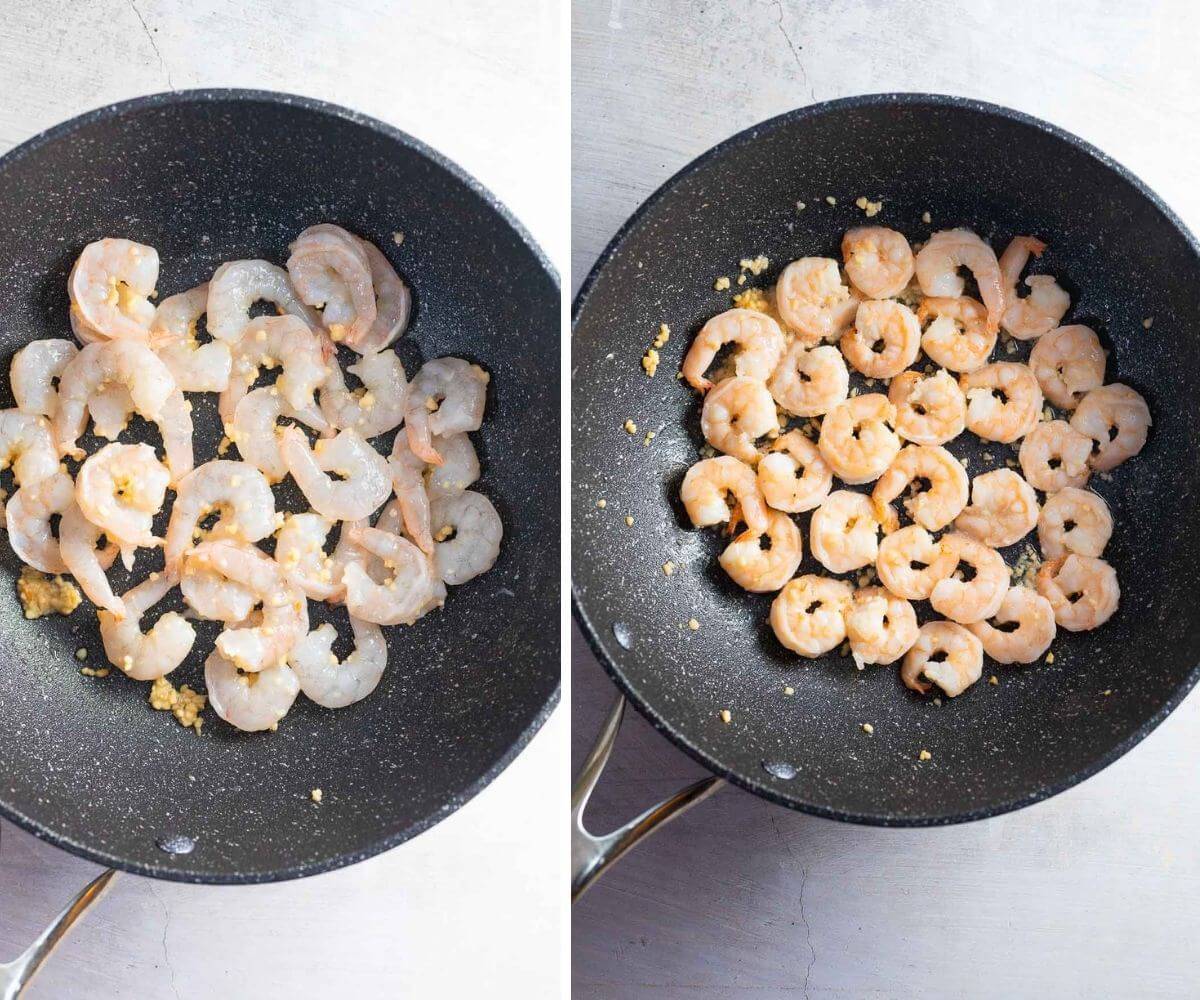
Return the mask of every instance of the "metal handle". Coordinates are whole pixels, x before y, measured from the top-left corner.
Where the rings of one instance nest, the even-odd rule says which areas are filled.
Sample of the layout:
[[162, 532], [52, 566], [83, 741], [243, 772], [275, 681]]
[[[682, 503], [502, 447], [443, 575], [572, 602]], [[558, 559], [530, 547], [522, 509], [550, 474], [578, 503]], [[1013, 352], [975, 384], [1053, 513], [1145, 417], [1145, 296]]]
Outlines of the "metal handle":
[[572, 793], [572, 902], [578, 900], [600, 875], [645, 837], [714, 793], [724, 784], [724, 779], [714, 776], [700, 780], [650, 808], [624, 825], [605, 835], [593, 835], [584, 827], [583, 814], [590, 797], [610, 757], [625, 709], [625, 698], [619, 695], [574, 785]]
[[110, 868], [88, 884], [31, 945], [28, 949], [12, 962], [0, 964], [0, 1000], [15, 1000], [29, 983], [54, 948], [74, 924], [101, 896], [116, 872]]

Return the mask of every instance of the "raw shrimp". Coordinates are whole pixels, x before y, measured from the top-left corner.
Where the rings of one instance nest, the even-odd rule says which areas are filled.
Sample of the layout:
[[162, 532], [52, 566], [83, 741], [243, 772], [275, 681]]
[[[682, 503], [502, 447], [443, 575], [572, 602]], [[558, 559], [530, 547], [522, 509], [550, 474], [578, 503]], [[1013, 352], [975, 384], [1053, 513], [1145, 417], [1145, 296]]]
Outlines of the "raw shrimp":
[[431, 441], [444, 460], [442, 466], [431, 466], [414, 454], [409, 447], [406, 434], [396, 434], [389, 464], [398, 509], [401, 513], [404, 530], [424, 552], [434, 552], [430, 524], [429, 501], [431, 497], [459, 494], [479, 478], [480, 470], [477, 456], [467, 434], [459, 433], [447, 436], [435, 436]]
[[964, 281], [959, 274], [959, 267], [965, 267], [971, 271], [987, 310], [987, 331], [994, 334], [997, 330], [1007, 303], [1003, 278], [995, 253], [979, 236], [967, 229], [960, 228], [935, 232], [915, 257], [915, 272], [923, 294], [935, 297], [958, 297], [963, 295]]
[[[802, 557], [802, 540], [800, 530], [787, 514], [772, 510], [768, 512], [768, 529], [762, 534], [747, 530], [730, 542], [719, 557], [719, 563], [732, 580], [744, 589], [751, 592], [773, 592], [780, 589], [796, 572]], [[764, 535], [769, 544], [765, 549], [762, 544]]]
[[889, 386], [888, 399], [896, 408], [895, 429], [900, 438], [922, 445], [942, 445], [958, 436], [965, 428], [966, 408], [965, 397], [956, 380], [946, 370], [938, 369], [932, 376], [916, 371], [905, 371], [893, 379]]
[[140, 619], [166, 596], [176, 583], [176, 578], [167, 573], [156, 573], [123, 595], [124, 617], [119, 617], [106, 609], [98, 612], [101, 636], [106, 656], [130, 678], [141, 681], [150, 681], [169, 674], [185, 660], [195, 642], [195, 629], [179, 613], [172, 611], [163, 614], [147, 633], [140, 632]]
[[853, 658], [859, 667], [869, 664], [889, 664], [895, 662], [911, 648], [918, 638], [919, 629], [914, 609], [908, 601], [892, 594], [883, 587], [867, 587], [855, 591], [852, 602], [844, 611], [845, 626]]
[[914, 260], [911, 248], [904, 235], [894, 230], [878, 226], [863, 226], [850, 229], [844, 234], [841, 246], [846, 274], [852, 284], [866, 299], [888, 299], [900, 295], [908, 285], [914, 273]]
[[52, 531], [51, 518], [55, 515], [62, 515], [74, 502], [74, 483], [67, 473], [59, 472], [32, 485], [19, 487], [8, 502], [4, 513], [9, 542], [18, 558], [23, 562], [45, 573], [54, 574], [66, 572], [67, 567], [61, 556], [59, 542]]
[[155, 248], [123, 239], [105, 238], [87, 245], [76, 260], [67, 282], [72, 313], [88, 334], [103, 339], [132, 338], [145, 341], [156, 309], [149, 300], [154, 292], [159, 272], [159, 258]]
[[922, 526], [915, 524], [901, 528], [886, 536], [879, 546], [876, 568], [880, 580], [891, 593], [908, 600], [927, 600], [937, 583], [949, 576], [957, 567], [957, 556], [940, 541], [936, 541]]
[[380, 558], [389, 572], [388, 579], [376, 583], [361, 562], [348, 562], [343, 571], [346, 607], [352, 616], [381, 625], [411, 624], [432, 608], [442, 605], [445, 597], [445, 588], [437, 573], [432, 560], [406, 539], [392, 533], [369, 527], [347, 526], [349, 542]]
[[1010, 573], [1003, 559], [998, 552], [974, 538], [962, 533], [952, 533], [942, 538], [942, 547], [959, 565], [966, 564], [972, 568], [974, 575], [969, 581], [961, 579], [954, 572], [936, 582], [930, 594], [930, 603], [935, 611], [961, 624], [983, 620], [995, 614], [1010, 585]]
[[876, 515], [888, 531], [898, 526], [898, 520], [890, 505], [903, 492], [918, 481], [928, 481], [929, 488], [916, 491], [903, 501], [906, 511], [915, 522], [932, 531], [940, 530], [956, 518], [967, 504], [969, 481], [963, 466], [950, 452], [939, 446], [909, 445], [903, 448], [875, 485], [872, 495]]
[[[444, 459], [441, 465], [427, 465], [425, 470], [426, 488], [431, 496], [459, 493], [477, 481], [480, 475], [479, 460], [469, 437], [465, 432], [444, 435], [435, 435], [432, 440], [433, 446]], [[391, 457], [396, 460], [403, 452], [408, 451], [406, 436], [396, 435]]]
[[278, 525], [273, 494], [266, 479], [258, 469], [248, 463], [226, 460], [214, 460], [199, 466], [180, 482], [166, 535], [165, 560], [168, 568], [177, 567], [186, 549], [190, 547], [200, 521], [211, 512], [220, 510], [220, 518], [210, 531], [213, 536], [256, 542], [270, 535]]
[[287, 665], [274, 666], [260, 672], [244, 673], [231, 661], [214, 649], [205, 662], [204, 673], [206, 689], [210, 704], [219, 717], [240, 730], [250, 732], [266, 730], [276, 726], [290, 708], [300, 690], [300, 683], [294, 671]]
[[100, 548], [98, 543], [103, 531], [88, 521], [76, 503], [72, 503], [63, 514], [59, 526], [59, 551], [65, 565], [86, 596], [95, 604], [122, 618], [126, 613], [123, 601], [113, 592], [105, 574], [118, 552], [113, 544]]
[[783, 356], [784, 346], [783, 332], [770, 316], [752, 309], [730, 309], [715, 316], [702, 326], [683, 360], [682, 372], [689, 385], [701, 392], [707, 392], [714, 385], [704, 375], [722, 347], [729, 343], [737, 347], [733, 359], [733, 373], [767, 381]]
[[823, 420], [818, 443], [822, 455], [836, 476], [851, 485], [866, 483], [878, 478], [894, 460], [901, 447], [899, 439], [892, 429], [896, 416], [895, 408], [883, 394], [874, 393], [853, 397], [833, 408]]
[[818, 446], [797, 429], [785, 434], [772, 443], [770, 452], [759, 461], [757, 468], [757, 480], [760, 491], [769, 506], [780, 511], [795, 513], [810, 510], [818, 506], [830, 492], [833, 480], [832, 470], [821, 456]]
[[159, 305], [150, 329], [150, 346], [172, 373], [179, 388], [188, 392], [222, 392], [227, 388], [231, 369], [231, 350], [226, 341], [216, 339], [204, 344], [199, 343], [196, 332], [199, 319], [206, 313], [209, 287], [207, 283], [168, 298]]
[[123, 562], [127, 569], [132, 568], [134, 553], [138, 547], [156, 547], [161, 541], [151, 533], [153, 518], [162, 508], [171, 473], [155, 456], [154, 449], [144, 443], [107, 445], [85, 460], [78, 472], [75, 484], [75, 499], [83, 515], [119, 546]]
[[1021, 476], [1011, 469], [998, 469], [976, 476], [971, 485], [972, 502], [955, 520], [954, 527], [993, 548], [1002, 548], [1016, 543], [1026, 536], [1038, 522], [1038, 503], [1035, 491]]
[[1038, 423], [1022, 441], [1019, 452], [1019, 461], [1025, 478], [1030, 485], [1047, 493], [1055, 493], [1067, 487], [1079, 488], [1085, 485], [1092, 473], [1088, 463], [1092, 453], [1092, 440], [1075, 430], [1064, 420], [1055, 420]]
[[371, 329], [378, 315], [370, 266], [362, 241], [342, 228], [331, 224], [318, 224], [302, 231], [290, 246], [287, 270], [293, 286], [305, 304], [323, 309], [323, 320], [333, 336], [350, 344], [359, 343]]
[[1083, 397], [1070, 420], [1072, 429], [1089, 437], [1094, 443], [1094, 451], [1089, 461], [1093, 469], [1101, 472], [1110, 470], [1139, 453], [1145, 445], [1152, 420], [1148, 407], [1143, 397], [1130, 387], [1115, 382], [1092, 390]]
[[1003, 443], [1010, 443], [1025, 435], [1036, 426], [1042, 415], [1043, 395], [1037, 380], [1027, 365], [1010, 362], [995, 362], [977, 370], [960, 376], [960, 385], [967, 399], [966, 428], [982, 438]]
[[301, 301], [294, 289], [285, 270], [264, 260], [241, 260], [228, 262], [218, 267], [210, 282], [206, 309], [208, 333], [217, 340], [232, 342], [240, 339], [246, 326], [250, 322], [249, 311], [256, 302], [265, 301], [272, 303], [280, 313], [298, 317], [314, 330], [321, 327], [321, 316]]
[[382, 352], [403, 334], [408, 324], [411, 306], [411, 297], [408, 287], [398, 275], [385, 255], [371, 242], [359, 240], [368, 259], [376, 304], [376, 318], [367, 334], [357, 342], [348, 343], [352, 349], [364, 355]]
[[312, 412], [316, 409], [315, 390], [324, 384], [331, 368], [337, 365], [330, 349], [304, 322], [293, 316], [258, 317], [248, 322], [241, 337], [232, 343], [232, 367], [228, 386], [219, 398], [219, 411], [223, 421], [231, 420], [238, 402], [250, 389], [258, 377], [261, 368], [282, 368], [274, 388], [295, 412]]
[[1029, 365], [1049, 402], [1060, 409], [1075, 410], [1082, 396], [1103, 384], [1107, 358], [1107, 354], [1094, 331], [1086, 326], [1077, 324], [1059, 327], [1048, 332], [1035, 343], [1029, 358]]
[[[152, 421], [158, 428], [163, 441], [167, 465], [171, 473], [171, 486], [175, 484], [194, 467], [193, 426], [190, 403], [177, 387], [167, 398], [158, 417]], [[126, 428], [135, 406], [128, 390], [120, 383], [112, 383], [89, 398], [88, 407], [93, 423], [93, 433], [114, 442]]]
[[294, 582], [298, 584], [309, 598], [316, 600], [332, 600], [342, 591], [341, 568], [325, 550], [326, 540], [335, 523], [314, 511], [288, 515], [277, 535], [275, 558]]
[[716, 449], [752, 465], [759, 459], [756, 440], [779, 428], [774, 400], [762, 381], [744, 376], [735, 376], [721, 381], [705, 396], [701, 416], [701, 430], [706, 440]]
[[121, 383], [112, 383], [101, 388], [88, 399], [87, 412], [93, 424], [92, 430], [95, 435], [114, 442], [126, 428], [135, 409], [129, 390]]
[[44, 418], [24, 413], [17, 409], [0, 410], [0, 470], [12, 467], [17, 486], [30, 486], [57, 473], [60, 469], [58, 454], [53, 441], [49, 424]]
[[854, 326], [840, 338], [840, 347], [848, 362], [858, 371], [869, 378], [887, 379], [898, 375], [916, 360], [920, 352], [922, 333], [916, 315], [904, 304], [891, 300], [873, 301], [863, 301], [857, 308]]
[[443, 357], [425, 363], [411, 384], [405, 413], [406, 431], [411, 450], [427, 462], [437, 465], [444, 461], [432, 446], [431, 436], [478, 430], [482, 423], [490, 375], [480, 367], [458, 358]]
[[1006, 301], [1002, 324], [1006, 331], [1019, 340], [1036, 339], [1054, 329], [1070, 307], [1070, 297], [1057, 283], [1053, 277], [1046, 275], [1031, 275], [1024, 280], [1029, 292], [1027, 297], [1018, 297], [1018, 281], [1030, 255], [1040, 258], [1046, 247], [1045, 243], [1033, 237], [1017, 236], [1012, 240], [998, 260], [1005, 287]]
[[956, 697], [977, 681], [982, 674], [983, 650], [980, 640], [961, 625], [947, 621], [932, 621], [921, 626], [917, 640], [906, 656], [901, 669], [901, 678], [907, 687], [922, 694], [928, 693], [935, 682], [949, 698]]
[[1036, 579], [1037, 591], [1051, 603], [1058, 626], [1073, 632], [1091, 630], [1106, 622], [1116, 611], [1119, 605], [1120, 591], [1116, 571], [1104, 559], [1073, 554], [1044, 563], [1039, 570]]
[[873, 505], [866, 495], [847, 490], [839, 490], [831, 493], [812, 515], [809, 536], [809, 543], [813, 556], [826, 568], [835, 573], [843, 573], [869, 565], [875, 561], [878, 551], [878, 535], [880, 527]]
[[[393, 489], [388, 462], [353, 430], [342, 430], [335, 438], [319, 440], [311, 450], [303, 432], [294, 427], [285, 427], [279, 433], [279, 450], [285, 464], [309, 503], [316, 511], [333, 520], [357, 520], [369, 516], [387, 500]], [[335, 473], [340, 479], [333, 478], [328, 473]]]
[[[985, 620], [970, 624], [966, 627], [981, 641], [984, 651], [996, 661], [1003, 664], [1035, 662], [1048, 650], [1057, 632], [1054, 610], [1050, 602], [1035, 591], [1025, 587], [1010, 587], [991, 621]], [[991, 623], [1002, 625], [1016, 625], [1016, 629], [1000, 629]]]
[[1072, 553], [1092, 557], [1101, 557], [1112, 534], [1114, 525], [1112, 516], [1106, 503], [1099, 495], [1089, 490], [1067, 487], [1048, 498], [1037, 521], [1039, 544], [1043, 555], [1050, 560]]
[[[242, 623], [251, 617], [258, 602], [258, 597], [249, 587], [229, 579], [221, 572], [202, 560], [194, 557], [195, 549], [186, 553], [183, 559], [180, 587], [184, 601], [200, 618], [232, 624]], [[250, 548], [249, 543], [240, 543], [246, 548]]]
[[436, 569], [443, 582], [452, 585], [460, 585], [489, 570], [497, 560], [504, 529], [498, 513], [487, 496], [467, 490], [455, 494], [438, 496], [430, 501], [430, 526], [435, 544], [433, 556]]
[[778, 405], [791, 414], [804, 417], [823, 415], [847, 398], [849, 387], [849, 373], [841, 353], [836, 347], [829, 345], [810, 347], [797, 338], [786, 351], [768, 382], [768, 388]]
[[299, 640], [289, 655], [288, 661], [299, 680], [301, 689], [308, 698], [325, 708], [336, 709], [356, 703], [371, 693], [379, 683], [387, 664], [387, 646], [381, 629], [375, 624], [359, 620], [351, 616], [349, 620], [354, 637], [354, 651], [340, 663], [331, 648], [338, 635], [333, 625], [326, 623]]
[[924, 328], [921, 346], [932, 361], [951, 371], [962, 373], [975, 371], [985, 365], [996, 343], [998, 332], [988, 327], [986, 308], [975, 299], [964, 297], [932, 297], [924, 299], [918, 307], [918, 319]]
[[57, 387], [59, 379], [67, 365], [78, 353], [78, 349], [71, 341], [64, 339], [44, 339], [31, 342], [14, 355], [10, 369], [11, 386], [19, 411], [36, 416], [53, 417], [57, 409], [58, 396]]
[[[697, 527], [708, 527], [727, 521], [734, 525], [740, 520], [744, 520], [748, 528], [758, 533], [766, 532], [768, 522], [768, 513], [758, 486], [754, 470], [731, 455], [702, 460], [690, 467], [684, 477], [680, 491], [680, 498], [693, 524]], [[728, 498], [731, 494], [736, 502], [730, 504]]]
[[284, 417], [304, 421], [317, 417], [318, 425], [312, 429], [323, 432], [329, 428], [321, 414], [311, 408], [299, 413], [291, 408], [279, 394], [265, 386], [251, 391], [238, 402], [234, 411], [229, 436], [237, 445], [241, 457], [264, 473], [270, 483], [276, 483], [287, 477], [288, 470], [280, 452], [279, 442], [280, 418]]
[[788, 264], [780, 275], [776, 288], [777, 309], [785, 324], [807, 343], [812, 344], [838, 337], [852, 324], [860, 299], [842, 280], [836, 261], [830, 258], [805, 257]]
[[797, 654], [811, 658], [820, 657], [837, 647], [846, 637], [844, 613], [852, 598], [851, 586], [843, 581], [812, 575], [803, 575], [788, 582], [772, 602], [769, 619], [773, 630], [780, 643]]
[[348, 370], [360, 378], [363, 388], [359, 390], [348, 390], [339, 365], [335, 363], [329, 365], [327, 378], [320, 390], [320, 409], [330, 425], [337, 429], [353, 428], [365, 438], [375, 437], [399, 426], [404, 421], [408, 391], [406, 375], [399, 358], [393, 350], [364, 355], [358, 362], [348, 366]]

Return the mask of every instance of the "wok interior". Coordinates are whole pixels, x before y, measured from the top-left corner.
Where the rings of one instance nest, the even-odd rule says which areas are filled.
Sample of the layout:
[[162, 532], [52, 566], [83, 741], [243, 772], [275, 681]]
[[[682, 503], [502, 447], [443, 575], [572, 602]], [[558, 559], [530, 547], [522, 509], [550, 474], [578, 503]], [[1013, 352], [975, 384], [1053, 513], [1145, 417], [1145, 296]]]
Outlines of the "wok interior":
[[[964, 102], [880, 99], [848, 103], [767, 123], [709, 156], [655, 201], [626, 233], [577, 306], [574, 351], [574, 581], [578, 612], [615, 677], [659, 726], [711, 766], [762, 793], [796, 807], [867, 822], [917, 824], [969, 818], [1041, 798], [1094, 771], [1146, 732], [1188, 690], [1200, 647], [1197, 593], [1195, 395], [1198, 261], [1190, 241], [1138, 186], [1075, 144], [1036, 125]], [[902, 688], [896, 667], [855, 668], [849, 657], [802, 661], [779, 646], [766, 621], [772, 595], [749, 595], [730, 582], [714, 561], [726, 538], [688, 527], [676, 495], [685, 468], [699, 457], [698, 401], [673, 375], [698, 326], [730, 303], [712, 284], [719, 275], [736, 276], [738, 259], [766, 254], [772, 266], [755, 284], [770, 286], [786, 262], [804, 255], [839, 256], [840, 235], [865, 217], [853, 204], [858, 196], [884, 200], [876, 221], [920, 241], [937, 229], [968, 225], [1001, 249], [1013, 234], [1034, 234], [1050, 244], [1039, 269], [1055, 275], [1072, 295], [1071, 319], [1092, 325], [1112, 352], [1107, 380], [1127, 382], [1148, 398], [1155, 426], [1141, 455], [1091, 484], [1112, 507], [1117, 528], [1106, 554], [1119, 573], [1122, 596], [1117, 616], [1092, 633], [1058, 633], [1053, 664], [1005, 667], [986, 661], [983, 674], [999, 677], [939, 706]], [[964, 435], [948, 447], [970, 458], [970, 474], [1002, 465], [1009, 449]], [[661, 321], [673, 330], [658, 376], [647, 380], [637, 361]], [[807, 550], [799, 572], [825, 572], [807, 551], [808, 515], [800, 516]], [[620, 427], [628, 417], [640, 427], [633, 440]], [[681, 568], [668, 579], [660, 567], [669, 559]], [[662, 430], [643, 448], [642, 428]], [[932, 765], [916, 761], [923, 747], [933, 754]]]
[[[82, 677], [73, 653], [83, 645], [93, 666], [104, 664], [94, 611], [86, 604], [71, 616], [24, 621], [12, 584], [20, 565], [7, 545], [0, 546], [0, 707], [0, 808], [38, 833], [99, 860], [167, 877], [227, 882], [288, 877], [354, 861], [430, 826], [485, 784], [535, 730], [556, 695], [558, 578], [558, 399], [550, 359], [558, 356], [558, 290], [549, 268], [489, 198], [407, 140], [316, 106], [271, 96], [176, 95], [89, 116], [0, 164], [0, 198], [8, 223], [0, 237], [0, 339], [6, 359], [32, 338], [70, 336], [65, 289], [68, 270], [83, 245], [104, 235], [120, 235], [153, 245], [161, 252], [160, 297], [196, 286], [226, 259], [262, 257], [282, 263], [288, 242], [306, 225], [332, 220], [378, 244], [414, 290], [414, 321], [398, 348], [411, 378], [422, 360], [453, 353], [484, 365], [493, 375], [485, 424], [475, 439], [484, 470], [480, 485], [504, 518], [505, 542], [493, 571], [451, 592], [445, 608], [409, 628], [386, 629], [390, 665], [374, 695], [350, 708], [331, 713], [300, 697], [276, 733], [239, 734], [209, 712], [200, 738], [147, 706], [147, 687], [115, 674], [101, 681]], [[221, 433], [213, 396], [193, 396], [198, 461], [211, 458]], [[216, 632], [205, 622], [189, 659], [170, 678], [202, 688], [202, 665]], [[181, 834], [197, 842], [190, 855], [166, 855], [155, 842]], [[330, 619], [346, 630], [344, 611], [329, 614], [313, 602], [313, 624]], [[308, 795], [319, 786], [325, 798], [318, 809]], [[14, 405], [5, 377], [1, 405]], [[142, 575], [154, 557], [140, 553]]]

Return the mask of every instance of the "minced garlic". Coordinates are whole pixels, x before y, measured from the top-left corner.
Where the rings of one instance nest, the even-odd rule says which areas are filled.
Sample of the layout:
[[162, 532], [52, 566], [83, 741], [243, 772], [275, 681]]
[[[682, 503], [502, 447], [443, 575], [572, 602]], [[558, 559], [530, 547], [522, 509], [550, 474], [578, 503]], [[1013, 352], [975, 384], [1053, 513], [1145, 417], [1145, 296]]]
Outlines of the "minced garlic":
[[198, 735], [201, 731], [204, 721], [200, 714], [207, 704], [206, 696], [198, 693], [186, 684], [177, 689], [166, 677], [160, 677], [152, 683], [149, 694], [149, 701], [152, 708], [161, 711], [170, 711], [181, 726], [193, 729]]
[[721, 276], [716, 279], [713, 286], [715, 291], [721, 291], [728, 290], [731, 285], [730, 279], [726, 276]]
[[49, 614], [71, 614], [82, 601], [82, 595], [72, 582], [59, 576], [49, 576], [29, 566], [23, 566], [17, 582], [17, 592], [27, 619], [36, 619]]

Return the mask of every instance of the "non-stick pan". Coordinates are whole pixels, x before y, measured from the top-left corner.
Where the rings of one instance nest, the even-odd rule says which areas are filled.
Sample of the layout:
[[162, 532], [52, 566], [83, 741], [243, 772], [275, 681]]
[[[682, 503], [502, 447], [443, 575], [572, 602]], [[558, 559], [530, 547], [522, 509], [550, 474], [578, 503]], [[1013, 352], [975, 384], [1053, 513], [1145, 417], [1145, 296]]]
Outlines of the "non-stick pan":
[[[466, 356], [492, 373], [486, 419], [475, 439], [484, 471], [479, 485], [502, 514], [506, 538], [493, 571], [451, 591], [444, 609], [408, 628], [388, 629], [389, 667], [372, 697], [333, 713], [300, 697], [276, 733], [243, 734], [212, 717], [198, 737], [147, 705], [145, 686], [115, 674], [103, 680], [81, 676], [75, 651], [84, 646], [97, 667], [104, 661], [94, 613], [86, 607], [69, 616], [25, 621], [12, 584], [20, 565], [7, 545], [0, 545], [0, 563], [9, 585], [0, 587], [0, 814], [56, 845], [107, 866], [167, 879], [220, 883], [264, 882], [315, 874], [369, 857], [426, 830], [482, 789], [529, 741], [557, 700], [559, 671], [558, 285], [553, 269], [521, 225], [473, 178], [422, 143], [382, 123], [318, 101], [261, 92], [221, 90], [162, 94], [100, 109], [56, 127], [0, 158], [0, 344], [6, 357], [35, 338], [68, 336], [67, 272], [83, 245], [102, 236], [126, 236], [159, 249], [162, 295], [193, 288], [226, 259], [262, 257], [282, 263], [294, 234], [314, 222], [333, 221], [378, 244], [413, 290], [414, 319], [397, 347], [411, 377], [422, 361], [442, 355]], [[212, 457], [222, 430], [211, 397], [194, 396], [198, 456]], [[192, 655], [171, 680], [203, 688], [202, 663], [214, 637], [203, 629]], [[308, 795], [313, 787], [324, 790], [319, 808]], [[0, 405], [13, 405], [5, 377]]]
[[[588, 641], [625, 696], [664, 734], [716, 774], [779, 804], [826, 817], [876, 825], [927, 826], [983, 818], [1039, 801], [1080, 781], [1119, 757], [1158, 724], [1196, 682], [1200, 647], [1200, 553], [1195, 529], [1200, 479], [1200, 406], [1193, 387], [1200, 372], [1200, 262], [1196, 240], [1152, 191], [1103, 153], [1060, 129], [1016, 112], [959, 98], [904, 94], [867, 96], [805, 107], [753, 127], [707, 152], [662, 186], [611, 241], [575, 301], [573, 346], [573, 592], [575, 614]], [[1072, 296], [1071, 316], [1094, 327], [1111, 351], [1107, 380], [1131, 384], [1148, 398], [1155, 425], [1142, 455], [1090, 483], [1112, 507], [1117, 528], [1106, 554], [1119, 573], [1122, 595], [1119, 613], [1099, 630], [1074, 634], [1059, 630], [1052, 663], [984, 669], [999, 678], [939, 704], [905, 690], [894, 667], [856, 668], [846, 656], [801, 661], [777, 643], [766, 620], [773, 595], [749, 595], [733, 585], [715, 563], [725, 537], [690, 527], [678, 501], [678, 487], [700, 444], [697, 395], [672, 376], [703, 321], [729, 306], [731, 291], [714, 291], [714, 278], [739, 274], [739, 260], [765, 254], [771, 267], [751, 283], [769, 287], [787, 262], [805, 255], [839, 256], [841, 234], [864, 219], [857, 198], [884, 202], [875, 220], [920, 241], [937, 229], [968, 226], [1002, 248], [1013, 234], [1035, 234], [1050, 245], [1037, 269], [1056, 275]], [[1011, 450], [964, 435], [949, 447], [969, 459], [971, 474], [1003, 465]], [[647, 378], [638, 361], [663, 321], [672, 329], [656, 377]], [[594, 870], [635, 832], [627, 829], [622, 840], [582, 846], [578, 866]], [[577, 810], [594, 780], [602, 752], [578, 790]], [[824, 572], [807, 551], [800, 572]], [[807, 541], [808, 515], [797, 518]], [[1004, 550], [1011, 566], [1020, 549]]]

